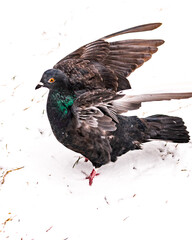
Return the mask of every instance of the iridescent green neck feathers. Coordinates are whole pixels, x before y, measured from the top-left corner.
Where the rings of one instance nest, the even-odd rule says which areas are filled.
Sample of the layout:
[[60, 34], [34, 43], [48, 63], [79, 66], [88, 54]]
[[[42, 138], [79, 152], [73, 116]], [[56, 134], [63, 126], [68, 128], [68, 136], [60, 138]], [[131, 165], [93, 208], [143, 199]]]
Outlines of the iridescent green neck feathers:
[[54, 107], [58, 112], [59, 113], [63, 114], [61, 115], [65, 115], [67, 114], [69, 109], [73, 104], [75, 100], [75, 96], [73, 95], [65, 95], [65, 94], [58, 91], [53, 91], [51, 95], [51, 99], [50, 99], [54, 106]]

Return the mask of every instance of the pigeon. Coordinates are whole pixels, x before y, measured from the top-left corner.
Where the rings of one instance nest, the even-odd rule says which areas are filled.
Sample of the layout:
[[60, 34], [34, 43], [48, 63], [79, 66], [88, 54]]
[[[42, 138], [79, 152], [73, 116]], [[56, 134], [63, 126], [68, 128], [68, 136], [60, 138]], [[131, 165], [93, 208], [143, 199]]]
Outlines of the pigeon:
[[87, 44], [68, 55], [57, 63], [52, 69], [46, 70], [36, 88], [47, 87], [49, 91], [46, 108], [48, 117], [53, 133], [58, 141], [66, 147], [82, 155], [92, 163], [93, 169], [91, 173], [86, 177], [89, 181], [89, 185], [92, 185], [94, 177], [98, 175], [97, 170], [101, 166], [110, 162], [115, 162], [117, 158], [131, 150], [141, 149], [143, 143], [157, 139], [158, 140], [171, 141], [177, 143], [187, 143], [191, 139], [182, 118], [160, 114], [153, 115], [145, 118], [140, 118], [136, 116], [124, 116], [122, 113], [140, 108], [142, 103], [146, 102], [188, 98], [192, 97], [192, 92], [157, 92], [137, 93], [132, 89], [127, 77], [135, 70], [151, 58], [153, 54], [157, 52], [158, 47], [165, 42], [159, 39], [155, 40], [132, 39], [110, 42], [106, 40], [119, 35], [135, 32], [149, 31], [159, 27], [162, 23], [152, 23], [138, 26], [114, 33]]

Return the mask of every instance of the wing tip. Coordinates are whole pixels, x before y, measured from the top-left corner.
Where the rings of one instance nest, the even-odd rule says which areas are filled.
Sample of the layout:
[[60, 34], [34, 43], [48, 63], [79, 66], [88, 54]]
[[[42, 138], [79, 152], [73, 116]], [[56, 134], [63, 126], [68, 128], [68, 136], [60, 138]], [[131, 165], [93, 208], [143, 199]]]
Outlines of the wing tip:
[[156, 22], [158, 23], [151, 23], [154, 24], [154, 29], [155, 29], [161, 26], [163, 24], [160, 22]]
[[161, 39], [159, 40], [158, 41], [158, 46], [160, 46], [165, 43], [165, 41]]
[[130, 28], [114, 33], [101, 38], [98, 40], [106, 40], [113, 37], [124, 34], [136, 32], [149, 31], [153, 30], [161, 26], [163, 24], [160, 22], [156, 22], [158, 23], [152, 23], [140, 25]]

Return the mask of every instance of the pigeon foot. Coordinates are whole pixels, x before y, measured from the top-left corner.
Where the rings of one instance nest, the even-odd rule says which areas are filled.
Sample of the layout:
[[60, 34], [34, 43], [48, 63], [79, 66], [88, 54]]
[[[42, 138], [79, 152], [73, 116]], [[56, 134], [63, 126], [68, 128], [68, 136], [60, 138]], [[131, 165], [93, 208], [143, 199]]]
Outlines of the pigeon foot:
[[94, 177], [99, 175], [99, 173], [97, 173], [95, 169], [93, 169], [90, 175], [85, 178], [88, 179], [89, 179], [89, 185], [91, 186], [93, 182]]

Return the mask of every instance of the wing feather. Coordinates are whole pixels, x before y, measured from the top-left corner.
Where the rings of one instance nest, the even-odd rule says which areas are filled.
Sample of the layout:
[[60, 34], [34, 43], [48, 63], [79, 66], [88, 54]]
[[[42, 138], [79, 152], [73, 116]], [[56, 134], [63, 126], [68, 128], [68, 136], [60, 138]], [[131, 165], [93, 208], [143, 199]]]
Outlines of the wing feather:
[[142, 103], [144, 102], [159, 101], [169, 100], [178, 99], [176, 100], [190, 98], [192, 97], [192, 92], [173, 92], [155, 93], [135, 94], [134, 95], [134, 91], [130, 90], [128, 90], [126, 95], [119, 100], [115, 101], [113, 101], [113, 106], [116, 111], [118, 114], [129, 111], [130, 110], [135, 110], [140, 108]]
[[84, 124], [93, 127], [99, 128], [106, 131], [112, 131], [116, 130], [116, 124], [118, 124], [118, 117], [117, 115], [130, 110], [135, 110], [141, 107], [142, 102], [161, 101], [165, 100], [178, 99], [183, 99], [192, 97], [192, 92], [176, 92], [150, 93], [140, 94], [136, 93], [132, 90], [128, 90], [126, 94], [123, 92], [119, 92], [117, 93], [113, 91], [105, 89], [101, 89], [99, 90], [95, 90], [83, 93], [75, 101], [73, 107], [73, 111], [76, 115], [79, 127]]
[[103, 89], [100, 90], [97, 90], [86, 92], [80, 95], [75, 101], [73, 107], [73, 112], [76, 113], [76, 117], [78, 122], [78, 126], [80, 127], [83, 125], [88, 125], [91, 127], [96, 127], [106, 131], [112, 131], [116, 130], [116, 123], [118, 123], [118, 119], [116, 115], [116, 112], [111, 103], [113, 101], [123, 97], [122, 93], [117, 95], [114, 91]]
[[106, 36], [100, 39], [105, 40], [106, 40], [113, 37], [124, 34], [136, 32], [148, 31], [153, 30], [157, 28], [163, 24], [161, 23], [149, 23], [151, 24], [146, 24], [137, 26], [135, 27], [129, 28], [125, 30], [120, 31]]
[[159, 46], [165, 42], [159, 39], [153, 40], [134, 39], [110, 42], [105, 41], [108, 39], [120, 35], [135, 32], [139, 32], [152, 30], [158, 28], [162, 23], [152, 23], [131, 28], [108, 35], [93, 42], [86, 44], [59, 61], [53, 68], [59, 69], [69, 76], [72, 85], [76, 88], [76, 82], [79, 89], [88, 89], [105, 88], [110, 89], [117, 91], [131, 88], [127, 78], [134, 70], [143, 65], [144, 62], [148, 61], [155, 52], [157, 52]]

